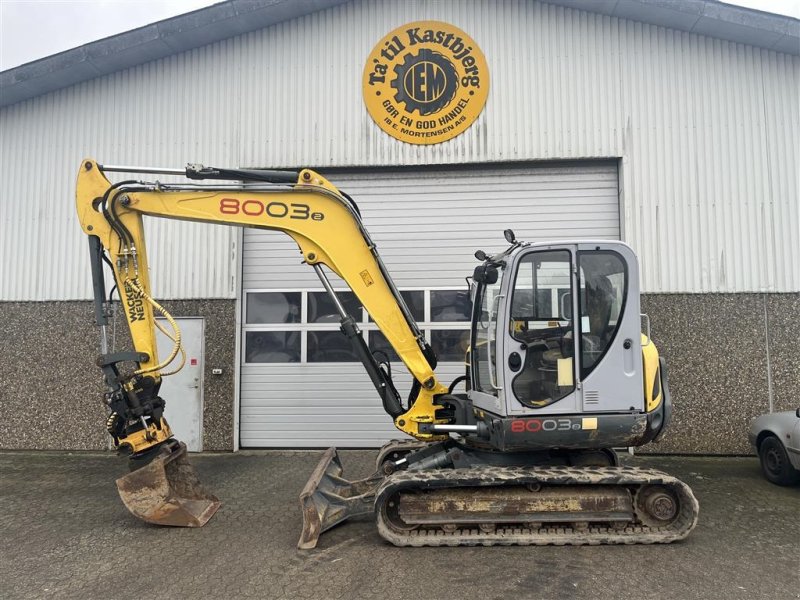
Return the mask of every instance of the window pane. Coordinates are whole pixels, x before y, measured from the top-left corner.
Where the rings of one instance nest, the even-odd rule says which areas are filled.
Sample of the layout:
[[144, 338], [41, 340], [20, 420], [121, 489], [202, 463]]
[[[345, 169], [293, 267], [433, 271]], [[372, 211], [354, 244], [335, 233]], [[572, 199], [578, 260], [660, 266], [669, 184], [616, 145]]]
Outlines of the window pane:
[[[568, 252], [558, 251], [547, 251], [528, 254], [520, 261], [513, 291], [511, 316], [513, 320], [523, 322], [524, 327], [537, 327], [541, 325], [531, 322], [538, 321], [569, 320], [571, 309], [569, 300], [571, 271]], [[563, 307], [565, 314], [560, 314]]]
[[431, 345], [436, 354], [437, 358], [441, 362], [449, 361], [464, 362], [469, 344], [469, 336], [470, 332], [467, 330], [431, 330]]
[[608, 251], [579, 252], [579, 261], [581, 281], [581, 365], [583, 378], [588, 375], [605, 352], [616, 333], [625, 299], [626, 285], [626, 272], [624, 262], [618, 254]]
[[309, 363], [314, 362], [360, 362], [354, 350], [351, 342], [344, 334], [339, 331], [309, 331], [307, 334], [307, 360]]
[[472, 375], [474, 388], [479, 391], [496, 396], [498, 392], [494, 385], [497, 383], [496, 346], [497, 318], [497, 309], [500, 301], [494, 302], [501, 287], [504, 266], [497, 267], [501, 274], [496, 283], [490, 285], [478, 284], [476, 301], [480, 307], [478, 317], [473, 324]]
[[[420, 290], [414, 290], [412, 291], [401, 291], [400, 293], [407, 305], [414, 319], [419, 322], [424, 321], [424, 292]], [[369, 321], [372, 322], [371, 316]]]
[[371, 352], [380, 352], [376, 357], [376, 359], [380, 362], [386, 361], [386, 356], [380, 353], [382, 352], [389, 356], [389, 362], [400, 362], [400, 358], [389, 344], [382, 332], [378, 331], [369, 331], [369, 347]]
[[246, 293], [246, 323], [299, 323], [301, 319], [301, 292], [269, 292], [265, 293]]
[[248, 331], [245, 335], [245, 363], [277, 363], [300, 362], [301, 350], [301, 333], [296, 331], [292, 332], [256, 332]]
[[446, 290], [442, 291], [430, 291], [431, 311], [431, 322], [451, 322], [470, 321], [471, 317], [472, 304], [468, 290]]
[[[336, 308], [334, 303], [327, 292], [308, 292], [308, 323], [339, 323], [341, 318]], [[362, 318], [361, 305], [353, 292], [344, 291], [335, 293], [346, 310], [356, 321], [361, 322]]]
[[414, 319], [419, 322], [424, 321], [424, 292], [420, 290], [415, 291], [400, 291], [401, 295], [405, 301]]
[[573, 336], [571, 318], [571, 256], [569, 251], [532, 251], [520, 260], [513, 290], [509, 331], [513, 338], [524, 343], [524, 368], [512, 379], [512, 389], [518, 400], [527, 406], [542, 407], [557, 401], [573, 391], [574, 387]]

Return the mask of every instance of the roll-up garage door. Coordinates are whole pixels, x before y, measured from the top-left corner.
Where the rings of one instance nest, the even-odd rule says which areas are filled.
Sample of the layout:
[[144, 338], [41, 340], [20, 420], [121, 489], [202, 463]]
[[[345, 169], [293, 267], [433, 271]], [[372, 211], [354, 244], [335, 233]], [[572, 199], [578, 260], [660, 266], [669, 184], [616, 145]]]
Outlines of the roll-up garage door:
[[[478, 263], [473, 255], [477, 249], [493, 252], [504, 248], [503, 229], [512, 228], [520, 240], [537, 241], [586, 238], [620, 239], [617, 162], [592, 162], [506, 168], [470, 168], [351, 172], [328, 175], [331, 180], [358, 202], [364, 222], [395, 281], [439, 356], [438, 378], [445, 383], [464, 373], [463, 354], [468, 342], [469, 296], [465, 279]], [[373, 447], [400, 436], [338, 326], [339, 318], [311, 268], [300, 263], [299, 251], [290, 238], [278, 232], [245, 230], [243, 248], [243, 318], [240, 391], [240, 442], [242, 447]], [[384, 352], [392, 361], [394, 380], [404, 399], [410, 386], [410, 377], [343, 282], [329, 274], [350, 313], [357, 318], [372, 350]]]

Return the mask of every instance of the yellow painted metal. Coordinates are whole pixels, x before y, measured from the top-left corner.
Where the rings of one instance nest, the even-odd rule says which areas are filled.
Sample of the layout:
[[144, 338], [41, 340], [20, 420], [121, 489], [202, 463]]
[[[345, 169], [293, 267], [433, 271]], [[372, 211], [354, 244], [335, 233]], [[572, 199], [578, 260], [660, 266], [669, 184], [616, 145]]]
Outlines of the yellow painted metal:
[[167, 440], [172, 436], [172, 432], [166, 420], [163, 417], [160, 421], [160, 428], [153, 423], [146, 428], [119, 438], [118, 446], [123, 447], [127, 446], [131, 454], [137, 453], [159, 444]]
[[663, 395], [663, 386], [658, 385], [658, 394], [653, 397], [653, 393], [655, 379], [659, 374], [659, 354], [655, 345], [646, 335], [642, 334], [641, 337], [643, 360], [643, 373], [644, 395], [646, 407], [646, 412], [650, 412], [656, 409], [660, 405]]
[[447, 387], [438, 383], [430, 390], [422, 389], [416, 401], [411, 408], [395, 419], [395, 426], [402, 431], [420, 440], [431, 441], [443, 439], [448, 439], [448, 435], [443, 435], [419, 433], [418, 428], [418, 424], [444, 423], [444, 420], [437, 420], [435, 416], [437, 408], [433, 402], [435, 395], [443, 394], [447, 393]]
[[[85, 233], [98, 236], [111, 259], [135, 350], [149, 354], [149, 360], [141, 364], [142, 371], [159, 366], [152, 305], [135, 288], [139, 287], [149, 294], [150, 286], [142, 216], [148, 216], [276, 230], [287, 234], [296, 242], [306, 264], [324, 264], [348, 284], [415, 379], [425, 386], [415, 404], [394, 422], [401, 430], [421, 439], [432, 439], [437, 436], [417, 433], [417, 424], [434, 422], [437, 408], [433, 403], [433, 395], [446, 393], [447, 388], [437, 380], [421, 349], [420, 344], [400, 308], [361, 229], [358, 217], [349, 210], [347, 201], [329, 181], [311, 170], [300, 171], [297, 184], [290, 188], [265, 191], [224, 190], [172, 191], [131, 191], [125, 193], [124, 205], [120, 200], [117, 212], [119, 219], [130, 231], [136, 251], [137, 269], [131, 255], [122, 246], [120, 238], [97, 208], [100, 200], [111, 185], [93, 160], [85, 159], [78, 174], [76, 200], [79, 219]], [[160, 378], [159, 370], [155, 369], [150, 375]], [[134, 279], [136, 285], [126, 284], [126, 279]]]
[[[151, 305], [131, 286], [131, 280], [135, 281], [135, 286], [150, 290], [148, 262], [141, 213], [122, 209], [119, 214], [121, 221], [131, 232], [136, 250], [136, 269], [132, 257], [127, 250], [123, 250], [120, 239], [99, 209], [99, 203], [111, 184], [102, 174], [94, 161], [84, 159], [78, 176], [76, 194], [76, 207], [81, 225], [85, 233], [97, 236], [108, 253], [110, 260], [114, 266], [114, 275], [130, 331], [133, 345], [136, 350], [148, 354], [149, 360], [140, 363], [141, 368], [146, 370], [158, 364], [153, 309]], [[158, 371], [151, 374], [158, 380], [160, 377]]]

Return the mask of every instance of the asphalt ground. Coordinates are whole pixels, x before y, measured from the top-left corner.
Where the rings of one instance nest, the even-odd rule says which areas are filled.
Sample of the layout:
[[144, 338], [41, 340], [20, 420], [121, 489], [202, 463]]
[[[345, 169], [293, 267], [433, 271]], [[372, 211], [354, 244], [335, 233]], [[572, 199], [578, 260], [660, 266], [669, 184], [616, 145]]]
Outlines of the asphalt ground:
[[[224, 501], [224, 506], [203, 529], [180, 529], [152, 526], [132, 518], [117, 496], [114, 479], [126, 472], [125, 461], [110, 454], [0, 452], [0, 598], [88, 598], [153, 599], [214, 598], [427, 599], [604, 598], [641, 600], [649, 598], [800, 599], [800, 487], [780, 488], [762, 479], [756, 458], [634, 457], [625, 462], [664, 470], [691, 485], [700, 503], [700, 523], [687, 540], [665, 546], [395, 548], [382, 540], [369, 517], [349, 522], [324, 534], [316, 551], [299, 551], [295, 548], [302, 524], [297, 496], [319, 458], [320, 452], [266, 451], [196, 456], [192, 458], [203, 481]], [[370, 473], [374, 451], [342, 451], [345, 474], [353, 479]]]

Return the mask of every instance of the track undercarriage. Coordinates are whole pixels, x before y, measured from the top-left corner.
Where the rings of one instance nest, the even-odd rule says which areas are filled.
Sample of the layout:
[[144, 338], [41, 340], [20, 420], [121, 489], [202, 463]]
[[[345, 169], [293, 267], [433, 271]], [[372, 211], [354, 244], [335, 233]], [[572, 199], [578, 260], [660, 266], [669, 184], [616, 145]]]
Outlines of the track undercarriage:
[[508, 464], [492, 464], [492, 454], [449, 443], [431, 445], [418, 442], [390, 442], [378, 455], [378, 470], [370, 477], [353, 483], [342, 478], [342, 467], [335, 449], [327, 450], [301, 495], [305, 525], [298, 547], [313, 548], [322, 532], [355, 515], [375, 513], [380, 536], [397, 546], [518, 545], [573, 545], [669, 543], [685, 538], [697, 523], [699, 505], [688, 486], [675, 478], [655, 470], [615, 465], [613, 458], [604, 459], [602, 454], [555, 457], [531, 467], [529, 454], [514, 456], [504, 455], [498, 459]]

